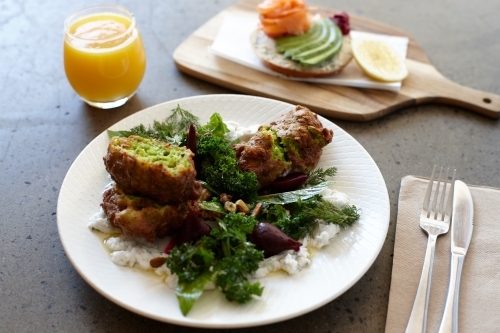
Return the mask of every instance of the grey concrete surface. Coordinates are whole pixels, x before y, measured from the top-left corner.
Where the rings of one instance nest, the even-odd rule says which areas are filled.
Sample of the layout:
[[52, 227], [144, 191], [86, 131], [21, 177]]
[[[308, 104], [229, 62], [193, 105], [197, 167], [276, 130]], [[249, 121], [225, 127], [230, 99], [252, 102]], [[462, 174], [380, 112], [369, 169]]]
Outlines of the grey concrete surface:
[[[91, 140], [114, 123], [146, 107], [172, 99], [203, 94], [235, 93], [183, 74], [176, 69], [172, 59], [173, 50], [198, 27], [221, 10], [237, 1], [230, 0], [151, 1], [117, 0], [136, 14], [148, 55], [147, 73], [137, 94], [126, 106], [110, 111], [97, 110], [82, 103], [67, 82], [62, 65], [62, 35], [64, 19], [70, 12], [98, 1], [34, 1], [0, 0], [0, 190], [2, 197], [0, 201], [0, 332], [201, 332], [209, 330], [188, 328], [157, 322], [130, 312], [107, 300], [85, 283], [69, 262], [59, 240], [56, 222], [57, 197], [64, 177], [74, 159]], [[457, 167], [460, 179], [472, 184], [500, 187], [500, 122], [458, 108], [436, 105], [424, 105], [402, 110], [378, 120], [362, 123], [333, 120], [362, 144], [377, 163], [387, 184], [391, 206], [390, 226], [385, 243], [375, 263], [351, 289], [327, 305], [294, 319], [262, 327], [228, 330], [232, 332], [322, 332], [384, 332], [390, 284], [398, 197], [401, 178], [406, 175], [428, 175], [434, 163]], [[473, 1], [467, 0], [418, 1], [400, 0], [319, 0], [311, 3], [342, 9], [395, 26], [409, 33], [422, 45], [434, 66], [447, 77], [463, 85], [500, 94], [500, 23], [498, 17], [500, 2], [496, 0]]]

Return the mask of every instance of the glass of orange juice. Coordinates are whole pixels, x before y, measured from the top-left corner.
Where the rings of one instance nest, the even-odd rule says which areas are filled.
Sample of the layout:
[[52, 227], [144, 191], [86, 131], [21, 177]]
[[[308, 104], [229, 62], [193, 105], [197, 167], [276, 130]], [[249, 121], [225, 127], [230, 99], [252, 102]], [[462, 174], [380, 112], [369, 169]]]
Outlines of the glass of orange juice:
[[97, 108], [108, 109], [123, 105], [134, 95], [142, 80], [146, 66], [146, 55], [140, 34], [133, 14], [125, 8], [117, 5], [97, 5], [74, 12], [65, 22], [64, 47], [64, 64], [66, 75], [72, 87], [86, 103]]

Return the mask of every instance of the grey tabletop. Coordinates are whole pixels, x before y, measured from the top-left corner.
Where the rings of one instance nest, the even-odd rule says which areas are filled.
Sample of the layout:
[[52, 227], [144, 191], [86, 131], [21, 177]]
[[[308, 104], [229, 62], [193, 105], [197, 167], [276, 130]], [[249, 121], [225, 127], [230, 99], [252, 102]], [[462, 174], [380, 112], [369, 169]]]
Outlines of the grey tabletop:
[[[103, 297], [84, 281], [70, 263], [61, 245], [57, 229], [57, 201], [62, 182], [71, 164], [90, 141], [114, 123], [149, 106], [177, 98], [207, 94], [237, 93], [180, 73], [171, 57], [175, 48], [195, 30], [214, 15], [237, 1], [232, 0], [150, 1], [121, 0], [117, 2], [134, 12], [143, 37], [148, 61], [145, 77], [135, 97], [123, 107], [107, 111], [92, 108], [82, 102], [67, 82], [62, 64], [62, 34], [64, 18], [76, 9], [95, 3], [91, 1], [29, 1], [5, 0], [0, 2], [0, 184], [2, 198], [0, 206], [0, 332], [123, 332], [152, 331], [199, 332], [207, 330], [176, 326], [151, 320], [124, 309]], [[428, 175], [434, 164], [456, 167], [460, 179], [470, 184], [500, 187], [500, 122], [460, 108], [429, 104], [404, 109], [377, 120], [360, 123], [330, 119], [360, 142], [376, 162], [386, 182], [390, 199], [391, 214], [389, 230], [381, 252], [372, 266], [355, 285], [335, 300], [309, 313], [293, 319], [261, 327], [229, 330], [248, 332], [384, 332], [390, 286], [398, 197], [401, 178], [406, 175]], [[448, 78], [460, 84], [500, 95], [499, 37], [500, 33], [500, 2], [493, 0], [474, 2], [466, 0], [444, 1], [352, 0], [318, 1], [314, 4], [342, 9], [397, 27], [409, 33], [421, 44], [433, 65]]]

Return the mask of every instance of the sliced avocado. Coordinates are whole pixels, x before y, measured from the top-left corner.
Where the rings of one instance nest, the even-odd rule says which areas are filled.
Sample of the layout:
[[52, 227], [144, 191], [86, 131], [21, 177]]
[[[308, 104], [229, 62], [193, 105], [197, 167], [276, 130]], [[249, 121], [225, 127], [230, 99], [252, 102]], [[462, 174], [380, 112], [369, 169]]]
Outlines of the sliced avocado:
[[290, 45], [302, 42], [306, 40], [319, 31], [321, 28], [317, 22], [314, 22], [308, 31], [302, 35], [292, 36], [283, 37], [275, 39], [275, 42], [278, 48], [283, 47], [290, 46]]
[[318, 33], [315, 37], [303, 42], [296, 46], [291, 48], [287, 48], [287, 49], [284, 53], [284, 57], [292, 57], [299, 53], [315, 48], [327, 42], [328, 40], [328, 29], [326, 20], [322, 20], [318, 23], [321, 27], [320, 33]]
[[[323, 27], [321, 23], [317, 21], [310, 29], [306, 34], [298, 36], [293, 36], [294, 39], [289, 41], [289, 42], [278, 44], [277, 49], [278, 52], [282, 53], [309, 43], [313, 40], [315, 40], [322, 35], [323, 31]], [[287, 38], [293, 38], [291, 37], [284, 37]]]
[[335, 29], [334, 24], [331, 20], [327, 20], [328, 34], [328, 38], [327, 42], [322, 44], [315, 48], [301, 52], [293, 56], [292, 59], [300, 61], [308, 59], [313, 58], [327, 51], [338, 42], [338, 40], [342, 38], [341, 34], [339, 34], [337, 29]]
[[[332, 45], [329, 49], [319, 54], [300, 61], [301, 64], [307, 66], [312, 66], [317, 65], [332, 58], [336, 54], [339, 52], [342, 46], [342, 38], [339, 38], [336, 43]], [[341, 32], [339, 27], [335, 24], [335, 28], [337, 31], [337, 35], [338, 33], [341, 37]]]

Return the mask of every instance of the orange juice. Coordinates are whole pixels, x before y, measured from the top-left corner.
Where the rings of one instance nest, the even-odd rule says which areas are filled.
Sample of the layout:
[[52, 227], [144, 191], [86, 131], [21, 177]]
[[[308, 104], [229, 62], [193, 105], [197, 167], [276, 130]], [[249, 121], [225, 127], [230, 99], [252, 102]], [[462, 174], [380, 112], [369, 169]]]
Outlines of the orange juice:
[[107, 12], [94, 13], [67, 21], [64, 43], [64, 64], [67, 77], [74, 90], [88, 103], [98, 107], [102, 104], [124, 100], [122, 104], [135, 93], [144, 75], [146, 63], [146, 58], [141, 38], [132, 15], [128, 17], [119, 13]]

